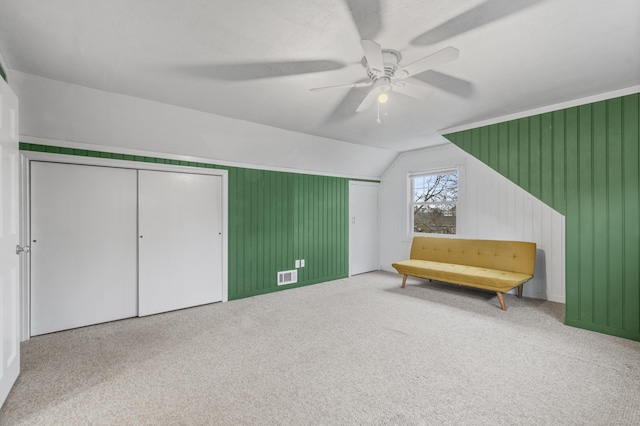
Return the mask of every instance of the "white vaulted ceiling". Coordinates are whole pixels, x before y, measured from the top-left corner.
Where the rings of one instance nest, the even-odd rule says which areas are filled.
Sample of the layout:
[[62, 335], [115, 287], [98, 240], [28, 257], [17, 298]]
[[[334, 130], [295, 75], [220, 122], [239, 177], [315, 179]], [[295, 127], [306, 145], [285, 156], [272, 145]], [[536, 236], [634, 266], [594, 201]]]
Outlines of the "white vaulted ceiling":
[[[428, 137], [442, 129], [633, 86], [640, 84], [640, 1], [632, 0], [309, 0], [0, 0], [0, 49], [12, 70], [96, 89], [138, 97], [284, 129], [396, 151], [420, 148]], [[420, 80], [434, 86], [434, 95], [423, 101], [394, 94], [381, 111], [381, 124], [377, 124], [377, 106], [358, 114], [354, 111], [369, 89], [357, 88], [312, 94], [310, 88], [359, 82], [365, 80], [360, 39], [373, 39], [385, 48], [401, 51], [405, 65], [449, 45], [460, 50], [460, 58], [419, 75]]]

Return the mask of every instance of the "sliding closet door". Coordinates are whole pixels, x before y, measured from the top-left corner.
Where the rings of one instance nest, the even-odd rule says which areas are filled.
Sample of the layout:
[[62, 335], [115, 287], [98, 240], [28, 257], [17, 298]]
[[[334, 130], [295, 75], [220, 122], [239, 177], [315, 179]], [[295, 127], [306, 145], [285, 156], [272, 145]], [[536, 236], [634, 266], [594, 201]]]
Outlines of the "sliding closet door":
[[137, 316], [136, 213], [136, 170], [39, 162], [31, 162], [31, 334], [36, 335], [130, 317]]
[[218, 176], [140, 170], [139, 178], [139, 316], [146, 315], [214, 302], [222, 300], [222, 179]]

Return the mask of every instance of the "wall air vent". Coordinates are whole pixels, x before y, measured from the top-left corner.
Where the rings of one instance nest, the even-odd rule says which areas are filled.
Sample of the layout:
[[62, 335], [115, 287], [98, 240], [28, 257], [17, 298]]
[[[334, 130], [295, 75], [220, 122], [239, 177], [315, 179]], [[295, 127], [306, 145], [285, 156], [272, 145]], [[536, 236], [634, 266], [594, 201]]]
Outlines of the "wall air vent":
[[282, 271], [278, 272], [277, 280], [277, 284], [279, 285], [283, 285], [292, 284], [297, 282], [297, 270], [291, 270], [287, 271]]

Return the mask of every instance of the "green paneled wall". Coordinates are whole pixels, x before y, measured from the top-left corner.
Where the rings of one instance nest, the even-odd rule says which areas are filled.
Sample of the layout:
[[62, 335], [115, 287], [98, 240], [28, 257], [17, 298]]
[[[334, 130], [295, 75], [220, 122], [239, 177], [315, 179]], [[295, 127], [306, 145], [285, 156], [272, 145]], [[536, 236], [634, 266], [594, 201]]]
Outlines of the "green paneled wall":
[[348, 276], [348, 179], [248, 169], [235, 168], [230, 170], [229, 185], [229, 284], [229, 298], [234, 299], [283, 289], [275, 284], [278, 271], [294, 269], [294, 259], [305, 259], [305, 267], [298, 270], [298, 286], [341, 278]]
[[[348, 179], [331, 177], [221, 166], [213, 164], [77, 149], [25, 143], [20, 143], [20, 150], [103, 158], [204, 168], [224, 169], [229, 170], [228, 263], [229, 300], [236, 299], [341, 278], [348, 276]], [[298, 283], [280, 287], [276, 285], [277, 271], [294, 269], [296, 259], [305, 259], [305, 267], [298, 270]]]
[[452, 142], [490, 166], [562, 214], [566, 216], [566, 324], [640, 341], [640, 132], [640, 93], [503, 123], [445, 135]]

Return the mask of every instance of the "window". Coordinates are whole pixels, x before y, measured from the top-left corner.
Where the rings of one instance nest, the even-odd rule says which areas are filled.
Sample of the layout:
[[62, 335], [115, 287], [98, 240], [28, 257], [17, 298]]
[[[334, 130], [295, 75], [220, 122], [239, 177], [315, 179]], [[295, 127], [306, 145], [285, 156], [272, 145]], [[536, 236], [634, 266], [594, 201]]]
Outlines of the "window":
[[456, 234], [456, 214], [458, 199], [458, 170], [449, 170], [440, 172], [415, 174], [410, 175], [411, 193], [410, 208], [411, 222], [414, 233], [441, 234]]

